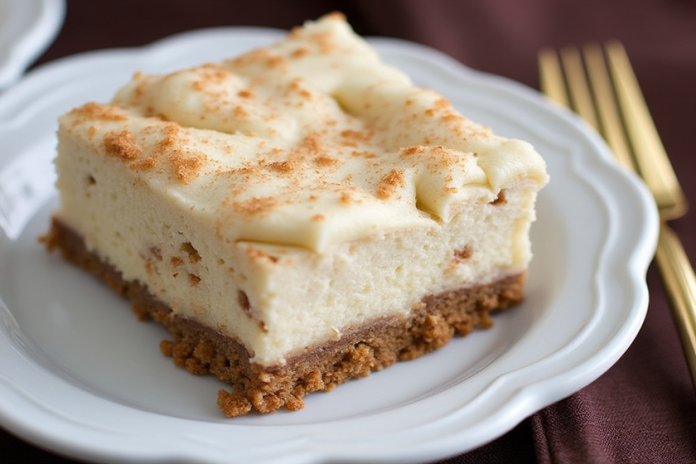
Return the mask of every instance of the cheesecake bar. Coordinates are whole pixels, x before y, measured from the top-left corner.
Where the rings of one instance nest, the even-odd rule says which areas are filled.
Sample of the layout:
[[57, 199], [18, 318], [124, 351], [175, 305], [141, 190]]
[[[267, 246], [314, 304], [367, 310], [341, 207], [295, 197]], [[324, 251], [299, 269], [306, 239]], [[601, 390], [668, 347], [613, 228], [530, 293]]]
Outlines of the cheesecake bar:
[[520, 301], [531, 253], [529, 237], [537, 193], [548, 181], [544, 161], [529, 143], [502, 137], [459, 114], [442, 94], [415, 86], [405, 74], [381, 62], [376, 52], [350, 28], [341, 14], [331, 14], [293, 30], [278, 43], [223, 61], [161, 75], [138, 73], [107, 103], [88, 102], [60, 117], [56, 164], [60, 202], [47, 237], [48, 250], [59, 249], [64, 258], [93, 273], [126, 298], [139, 318], [159, 321], [172, 335], [160, 344], [161, 351], [193, 374], [213, 374], [232, 387], [220, 390], [217, 401], [226, 416], [302, 408], [305, 394], [330, 390], [344, 382], [445, 346], [453, 335], [491, 326], [490, 313]]

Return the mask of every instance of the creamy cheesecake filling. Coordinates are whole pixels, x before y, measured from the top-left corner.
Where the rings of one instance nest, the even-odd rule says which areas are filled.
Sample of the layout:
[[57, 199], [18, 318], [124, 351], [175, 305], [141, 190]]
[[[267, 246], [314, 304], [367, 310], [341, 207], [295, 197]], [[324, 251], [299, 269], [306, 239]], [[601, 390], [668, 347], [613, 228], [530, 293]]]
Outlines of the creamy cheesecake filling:
[[253, 355], [253, 362], [264, 364], [282, 363], [286, 355], [295, 354], [317, 342], [339, 337], [345, 327], [365, 323], [389, 313], [407, 314], [424, 296], [468, 284], [483, 284], [508, 274], [524, 271], [530, 258], [528, 229], [534, 214], [535, 191], [521, 186], [505, 192], [504, 201], [473, 202], [447, 223], [432, 222], [426, 227], [416, 227], [374, 235], [369, 239], [361, 239], [331, 246], [327, 252], [319, 253], [303, 248], [240, 240], [230, 245], [220, 240], [205, 216], [194, 209], [183, 208], [162, 192], [156, 192], [147, 182], [132, 182], [131, 171], [103, 165], [95, 172], [90, 151], [72, 147], [61, 151], [58, 166], [71, 166], [61, 175], [62, 207], [58, 217], [75, 230], [81, 232], [88, 247], [121, 272], [125, 280], [142, 282], [177, 314], [194, 319], [242, 342]]
[[406, 317], [425, 296], [490, 282], [526, 271], [531, 255], [528, 236], [537, 192], [548, 180], [543, 159], [525, 142], [506, 139], [462, 116], [438, 93], [415, 87], [406, 75], [380, 62], [376, 53], [336, 14], [298, 28], [280, 43], [231, 60], [164, 75], [136, 74], [109, 104], [87, 103], [60, 118], [57, 166], [61, 205], [55, 217], [81, 236], [88, 250], [119, 271], [127, 282], [140, 282], [178, 316], [212, 328], [244, 345], [256, 365], [275, 366], [315, 345], [341, 338], [343, 331], [387, 316]]
[[173, 358], [175, 364], [194, 374], [212, 374], [232, 386], [232, 392], [222, 389], [218, 392], [218, 404], [225, 416], [232, 417], [248, 413], [252, 410], [269, 414], [283, 407], [293, 411], [304, 407], [302, 398], [311, 392], [333, 390], [337, 385], [385, 368], [398, 361], [414, 359], [446, 345], [454, 334], [465, 335], [477, 328], [489, 328], [492, 324], [489, 313], [507, 308], [521, 300], [525, 274], [510, 275], [487, 284], [464, 287], [425, 297], [406, 318], [391, 315], [357, 326], [352, 326], [338, 339], [316, 344], [300, 354], [288, 357], [285, 365], [262, 366], [251, 362], [248, 350], [237, 341], [220, 333], [214, 328], [172, 313], [171, 309], [138, 282], [125, 281], [119, 271], [88, 250], [79, 234], [54, 217], [46, 242], [48, 250], [59, 249], [65, 259], [94, 274], [120, 295], [130, 299], [133, 310], [142, 321], [152, 319], [162, 324], [172, 336], [159, 344], [162, 353]]

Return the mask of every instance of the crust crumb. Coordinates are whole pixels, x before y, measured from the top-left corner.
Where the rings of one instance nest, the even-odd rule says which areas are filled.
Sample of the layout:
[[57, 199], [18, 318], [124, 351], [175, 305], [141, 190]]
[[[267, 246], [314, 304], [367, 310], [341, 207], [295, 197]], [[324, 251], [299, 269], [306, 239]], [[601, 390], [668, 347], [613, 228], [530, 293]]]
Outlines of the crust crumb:
[[217, 403], [219, 407], [225, 415], [227, 417], [234, 417], [246, 414], [250, 412], [252, 408], [252, 404], [243, 394], [235, 392], [231, 393], [221, 388], [218, 393]]
[[173, 345], [172, 341], [166, 339], [161, 341], [159, 345], [160, 351], [164, 356], [168, 357], [172, 357], [173, 355]]

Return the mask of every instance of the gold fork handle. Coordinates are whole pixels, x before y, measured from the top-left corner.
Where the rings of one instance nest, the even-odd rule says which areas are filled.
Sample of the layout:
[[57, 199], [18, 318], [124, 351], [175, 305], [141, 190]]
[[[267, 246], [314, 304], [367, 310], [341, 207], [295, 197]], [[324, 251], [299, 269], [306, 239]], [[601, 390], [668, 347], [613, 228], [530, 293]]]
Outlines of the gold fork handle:
[[680, 335], [683, 348], [694, 386], [696, 385], [696, 277], [681, 243], [678, 237], [667, 224], [662, 223], [657, 249], [656, 258], [669, 296], [673, 304], [675, 321]]

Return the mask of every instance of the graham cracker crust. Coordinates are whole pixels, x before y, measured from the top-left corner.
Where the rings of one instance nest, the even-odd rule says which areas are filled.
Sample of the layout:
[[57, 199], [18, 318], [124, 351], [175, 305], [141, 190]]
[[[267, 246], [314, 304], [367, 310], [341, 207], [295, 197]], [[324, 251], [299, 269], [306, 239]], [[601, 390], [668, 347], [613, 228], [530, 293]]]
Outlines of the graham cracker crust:
[[227, 417], [246, 414], [253, 410], [263, 413], [275, 412], [283, 406], [290, 410], [298, 410], [304, 407], [303, 397], [311, 392], [332, 390], [345, 381], [366, 376], [399, 361], [410, 360], [445, 346], [454, 335], [465, 335], [477, 328], [492, 327], [491, 311], [503, 309], [522, 300], [522, 292], [526, 274], [518, 273], [487, 284], [450, 291], [424, 298], [408, 318], [384, 318], [346, 332], [340, 340], [312, 348], [303, 354], [289, 359], [283, 367], [265, 367], [249, 362], [249, 353], [239, 342], [195, 321], [174, 315], [168, 307], [149, 293], [147, 287], [139, 282], [126, 282], [117, 270], [87, 250], [81, 237], [54, 217], [45, 241], [48, 252], [59, 248], [63, 258], [94, 274], [122, 296], [130, 300], [133, 312], [142, 320], [156, 320], [171, 333], [173, 339], [160, 342], [161, 353], [173, 358], [175, 364], [194, 374], [212, 374], [233, 387], [231, 393], [221, 388], [216, 402]]

